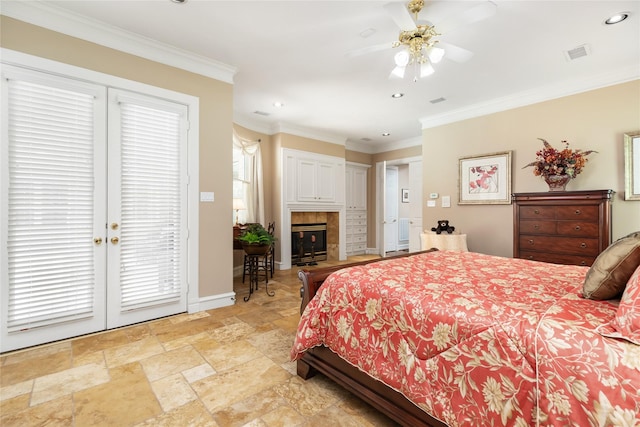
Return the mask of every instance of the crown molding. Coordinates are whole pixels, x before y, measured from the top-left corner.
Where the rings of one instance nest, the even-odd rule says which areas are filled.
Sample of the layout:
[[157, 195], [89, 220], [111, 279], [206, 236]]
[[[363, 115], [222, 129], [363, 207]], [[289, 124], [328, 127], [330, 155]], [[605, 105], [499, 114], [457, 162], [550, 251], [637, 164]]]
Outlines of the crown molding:
[[494, 99], [487, 102], [471, 105], [439, 115], [435, 115], [419, 119], [423, 130], [468, 119], [482, 116], [572, 95], [635, 80], [640, 79], [640, 70], [636, 65], [618, 70], [582, 79], [572, 79], [563, 82], [513, 94], [503, 97]]
[[273, 133], [285, 133], [302, 137], [326, 142], [343, 146], [345, 146], [347, 141], [346, 137], [335, 134], [310, 129], [286, 123], [277, 123], [272, 127]]
[[0, 14], [70, 36], [78, 38], [140, 57], [195, 73], [228, 83], [233, 84], [233, 78], [237, 71], [235, 67], [147, 38], [59, 8], [41, 1], [8, 1], [2, 3]]

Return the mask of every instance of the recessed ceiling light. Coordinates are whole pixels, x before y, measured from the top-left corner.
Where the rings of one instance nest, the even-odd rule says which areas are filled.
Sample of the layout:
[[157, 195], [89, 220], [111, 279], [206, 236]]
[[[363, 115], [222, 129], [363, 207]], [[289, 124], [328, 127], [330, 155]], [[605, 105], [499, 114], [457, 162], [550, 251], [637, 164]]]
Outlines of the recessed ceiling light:
[[171, 0], [171, 2], [175, 3], [180, 4], [186, 3], [187, 0]]
[[282, 108], [284, 105], [284, 103], [280, 102], [275, 102], [274, 101], [273, 106], [277, 108]]
[[393, 98], [400, 98], [404, 96], [404, 93], [395, 93], [390, 96]]
[[619, 23], [623, 21], [629, 17], [629, 12], [620, 12], [610, 17], [604, 21], [604, 24], [609, 25], [611, 25]]
[[383, 131], [382, 136], [387, 137], [385, 136], [390, 136], [390, 133], [388, 132], [384, 132]]

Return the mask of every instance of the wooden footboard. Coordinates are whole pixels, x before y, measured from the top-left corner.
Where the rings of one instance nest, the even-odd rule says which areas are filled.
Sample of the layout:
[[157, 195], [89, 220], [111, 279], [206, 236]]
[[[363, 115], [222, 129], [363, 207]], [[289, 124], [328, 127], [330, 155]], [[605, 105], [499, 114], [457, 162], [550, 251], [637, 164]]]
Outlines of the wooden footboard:
[[[374, 379], [346, 361], [324, 346], [309, 349], [297, 363], [297, 372], [300, 377], [307, 379], [319, 372], [336, 382], [392, 419], [404, 426], [416, 426], [447, 427], [444, 423], [430, 416], [419, 408], [400, 393], [381, 382]], [[334, 272], [344, 268], [380, 261], [381, 259], [365, 261], [311, 270], [304, 269], [298, 272], [298, 276], [302, 282], [301, 294], [302, 298], [301, 313], [329, 275]], [[404, 254], [384, 259], [404, 257], [438, 250], [433, 248], [422, 252]]]

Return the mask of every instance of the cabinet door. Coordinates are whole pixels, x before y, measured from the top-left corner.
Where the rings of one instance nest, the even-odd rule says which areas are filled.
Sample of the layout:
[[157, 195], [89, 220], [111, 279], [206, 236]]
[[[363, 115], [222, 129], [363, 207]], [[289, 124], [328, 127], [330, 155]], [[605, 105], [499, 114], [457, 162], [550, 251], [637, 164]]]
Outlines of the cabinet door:
[[296, 179], [297, 183], [297, 201], [317, 201], [317, 162], [312, 160], [302, 159], [298, 159], [297, 166], [297, 175]]
[[353, 174], [351, 196], [351, 204], [355, 210], [366, 210], [367, 198], [367, 171], [363, 169], [354, 169]]
[[317, 163], [316, 187], [317, 191], [316, 193], [317, 201], [326, 202], [333, 202], [336, 198], [336, 164], [322, 161]]

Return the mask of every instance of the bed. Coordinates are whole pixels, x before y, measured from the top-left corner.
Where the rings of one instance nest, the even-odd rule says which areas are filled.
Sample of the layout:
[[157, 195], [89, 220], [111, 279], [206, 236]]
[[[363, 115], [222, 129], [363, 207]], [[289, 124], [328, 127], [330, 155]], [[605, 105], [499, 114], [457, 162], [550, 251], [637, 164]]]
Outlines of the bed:
[[[592, 270], [587, 267], [560, 265], [474, 253], [431, 250], [405, 256], [299, 272], [302, 283], [301, 318], [290, 356], [297, 361], [297, 374], [306, 379], [320, 371], [402, 425], [411, 426], [476, 426], [480, 425], [543, 426], [638, 426], [640, 422], [640, 337], [640, 302], [640, 237], [639, 233], [633, 259], [626, 260], [625, 283], [616, 289], [613, 299], [595, 300], [584, 297], [585, 278]], [[627, 321], [629, 331], [620, 325], [620, 319]]]

